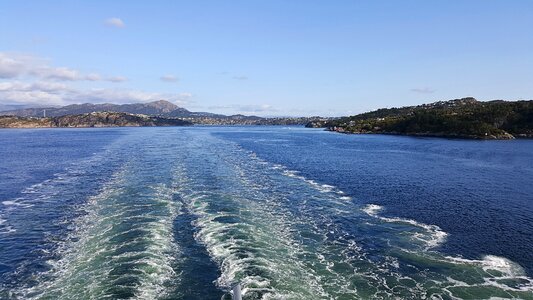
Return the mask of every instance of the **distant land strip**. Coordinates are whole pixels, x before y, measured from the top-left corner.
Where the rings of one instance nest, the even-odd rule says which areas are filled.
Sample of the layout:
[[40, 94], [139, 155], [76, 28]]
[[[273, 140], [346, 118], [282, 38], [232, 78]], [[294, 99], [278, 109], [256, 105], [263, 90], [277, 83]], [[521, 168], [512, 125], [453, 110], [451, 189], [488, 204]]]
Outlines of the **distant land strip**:
[[[235, 115], [225, 115], [206, 112], [192, 112], [165, 100], [161, 100], [145, 103], [121, 104], [122, 105], [108, 103], [98, 104], [87, 103], [81, 104], [75, 104], [59, 107], [46, 107], [15, 109], [0, 112], [0, 116], [21, 117], [17, 118], [4, 119], [3, 123], [5, 127], [11, 127], [20, 126], [33, 127], [32, 123], [37, 127], [54, 127], [53, 123], [49, 123], [51, 119], [37, 120], [42, 118], [72, 116], [73, 115], [80, 116], [86, 114], [100, 112], [107, 112], [124, 113], [132, 115], [143, 115], [161, 118], [158, 120], [166, 119], [173, 120], [178, 119], [200, 125], [304, 125], [312, 121], [325, 121], [332, 120], [332, 118], [312, 117], [270, 117], [248, 116], [239, 114]], [[149, 125], [150, 123], [139, 122], [135, 124], [148, 124], [136, 126], [165, 126], [163, 125]], [[121, 122], [109, 123], [107, 126], [130, 126], [128, 125], [115, 125]], [[25, 118], [33, 118], [25, 121]], [[153, 124], [161, 124], [157, 122]]]
[[40, 118], [34, 117], [6, 116], [0, 116], [0, 128], [71, 128], [104, 127], [135, 127], [158, 126], [184, 126], [193, 125], [191, 122], [178, 119], [163, 118], [154, 116], [138, 115], [126, 113], [110, 112], [94, 112], [84, 114], [74, 115], [70, 115], [55, 117], [44, 117]]
[[353, 134], [387, 134], [471, 139], [500, 139], [533, 138], [533, 101], [509, 101], [497, 100], [483, 102], [470, 97], [467, 98], [442, 101], [422, 105], [397, 108], [385, 108], [365, 113], [333, 120], [309, 122], [305, 127], [324, 128], [330, 131]]

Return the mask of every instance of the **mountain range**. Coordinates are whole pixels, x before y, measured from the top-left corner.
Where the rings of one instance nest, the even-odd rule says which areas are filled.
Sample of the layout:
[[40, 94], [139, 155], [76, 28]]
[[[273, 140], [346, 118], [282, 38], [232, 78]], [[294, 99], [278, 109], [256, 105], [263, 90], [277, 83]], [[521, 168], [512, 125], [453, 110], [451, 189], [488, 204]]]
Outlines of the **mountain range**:
[[87, 103], [81, 104], [75, 104], [59, 107], [51, 107], [29, 108], [0, 111], [0, 116], [35, 117], [58, 117], [72, 115], [78, 115], [97, 112], [115, 112], [133, 114], [139, 114], [167, 118], [177, 118], [185, 120], [194, 124], [213, 125], [303, 125], [311, 121], [324, 120], [324, 118], [316, 117], [288, 117], [266, 118], [256, 116], [236, 115], [225, 115], [206, 112], [192, 112], [165, 100], [160, 100], [146, 103], [122, 104], [112, 104], [108, 103], [98, 104]]
[[203, 113], [199, 113], [191, 112], [172, 103], [164, 100], [157, 101], [146, 103], [122, 104], [113, 104], [109, 103], [97, 104], [88, 103], [80, 104], [75, 104], [59, 107], [50, 107], [28, 108], [4, 111], [0, 111], [0, 115], [9, 115], [25, 117], [56, 117], [68, 115], [75, 115], [96, 112], [102, 112], [106, 111], [111, 112], [120, 112], [134, 114], [139, 114], [169, 117], [187, 117], [209, 115], [213, 115], [215, 114]]

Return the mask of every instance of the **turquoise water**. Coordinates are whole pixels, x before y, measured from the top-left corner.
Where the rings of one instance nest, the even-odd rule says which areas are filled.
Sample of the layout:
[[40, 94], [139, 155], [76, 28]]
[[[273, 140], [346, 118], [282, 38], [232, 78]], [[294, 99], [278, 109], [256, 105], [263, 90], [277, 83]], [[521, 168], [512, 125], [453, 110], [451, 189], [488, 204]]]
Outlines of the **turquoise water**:
[[0, 130], [0, 140], [4, 146], [0, 150], [0, 299], [221, 299], [235, 282], [242, 282], [245, 299], [470, 299], [511, 298], [533, 299], [532, 262], [531, 254], [533, 219], [532, 187], [528, 184], [533, 178], [533, 142], [527, 141], [481, 142], [382, 136], [343, 135], [296, 127], [218, 127], [178, 128], [146, 128], [35, 130]]

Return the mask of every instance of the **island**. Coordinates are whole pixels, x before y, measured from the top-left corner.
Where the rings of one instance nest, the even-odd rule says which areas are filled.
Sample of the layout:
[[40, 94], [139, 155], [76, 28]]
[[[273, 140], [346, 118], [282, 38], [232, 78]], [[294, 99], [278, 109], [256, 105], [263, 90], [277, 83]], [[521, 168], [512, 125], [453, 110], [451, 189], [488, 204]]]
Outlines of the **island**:
[[309, 122], [305, 127], [325, 128], [330, 131], [342, 133], [367, 134], [388, 134], [422, 136], [475, 139], [500, 139], [533, 138], [533, 101], [505, 101], [501, 100], [485, 101], [479, 101], [471, 97], [465, 98], [420, 105], [397, 108], [386, 108], [334, 120]]
[[191, 122], [175, 118], [167, 118], [137, 114], [113, 112], [92, 112], [88, 113], [75, 115], [68, 115], [53, 117], [26, 117], [5, 115], [0, 117], [0, 128], [61, 128], [114, 127], [136, 127], [159, 126], [185, 126], [192, 125]]

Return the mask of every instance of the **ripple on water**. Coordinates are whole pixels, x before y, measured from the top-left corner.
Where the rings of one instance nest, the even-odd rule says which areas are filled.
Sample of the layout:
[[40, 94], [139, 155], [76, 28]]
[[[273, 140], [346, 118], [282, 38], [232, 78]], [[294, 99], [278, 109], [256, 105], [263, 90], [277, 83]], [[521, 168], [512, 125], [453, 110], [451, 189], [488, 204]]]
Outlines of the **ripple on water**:
[[[245, 299], [413, 299], [510, 298], [532, 299], [533, 284], [518, 264], [502, 257], [486, 255], [477, 260], [446, 256], [438, 252], [438, 246], [446, 241], [447, 234], [437, 226], [422, 223], [409, 219], [383, 216], [384, 207], [373, 204], [362, 206], [356, 197], [314, 178], [309, 178], [280, 164], [273, 164], [236, 144], [212, 135], [206, 130], [160, 129], [149, 134], [141, 134], [115, 150], [115, 157], [123, 157], [125, 162], [87, 202], [76, 205], [75, 221], [64, 221], [71, 225], [67, 238], [55, 240], [58, 252], [47, 257], [45, 272], [34, 272], [35, 286], [14, 291], [19, 298], [74, 299], [81, 294], [93, 299], [118, 298], [150, 299], [163, 298], [184, 298], [201, 295], [205, 279], [183, 278], [193, 273], [212, 272], [218, 288], [226, 293], [235, 282], [241, 282]], [[63, 193], [74, 185], [69, 178], [85, 178], [74, 168], [71, 173], [80, 175], [71, 177], [58, 173], [55, 180], [30, 187], [21, 199], [5, 199], [3, 205], [15, 208], [20, 204], [35, 205], [49, 201], [44, 195], [57, 199], [52, 193], [61, 183]], [[197, 280], [194, 292], [178, 291], [182, 280]], [[1, 217], [0, 230], [10, 225], [10, 219]], [[192, 267], [194, 259], [203, 261], [196, 265], [197, 271]]]
[[[170, 281], [177, 279], [174, 262], [179, 258], [179, 248], [174, 242], [173, 223], [179, 211], [179, 203], [174, 200], [175, 192], [170, 178], [164, 176], [171, 172], [172, 165], [161, 162], [156, 169], [148, 171], [144, 166], [145, 155], [140, 158], [134, 157], [113, 175], [96, 196], [90, 197], [86, 204], [78, 207], [84, 213], [71, 225], [73, 229], [66, 240], [59, 245], [56, 257], [47, 261], [50, 269], [35, 276], [36, 285], [16, 292], [25, 298], [36, 298], [73, 299], [81, 295], [94, 299], [111, 298], [122, 298], [153, 299], [164, 294], [168, 290]], [[158, 178], [157, 182], [151, 179]]]

